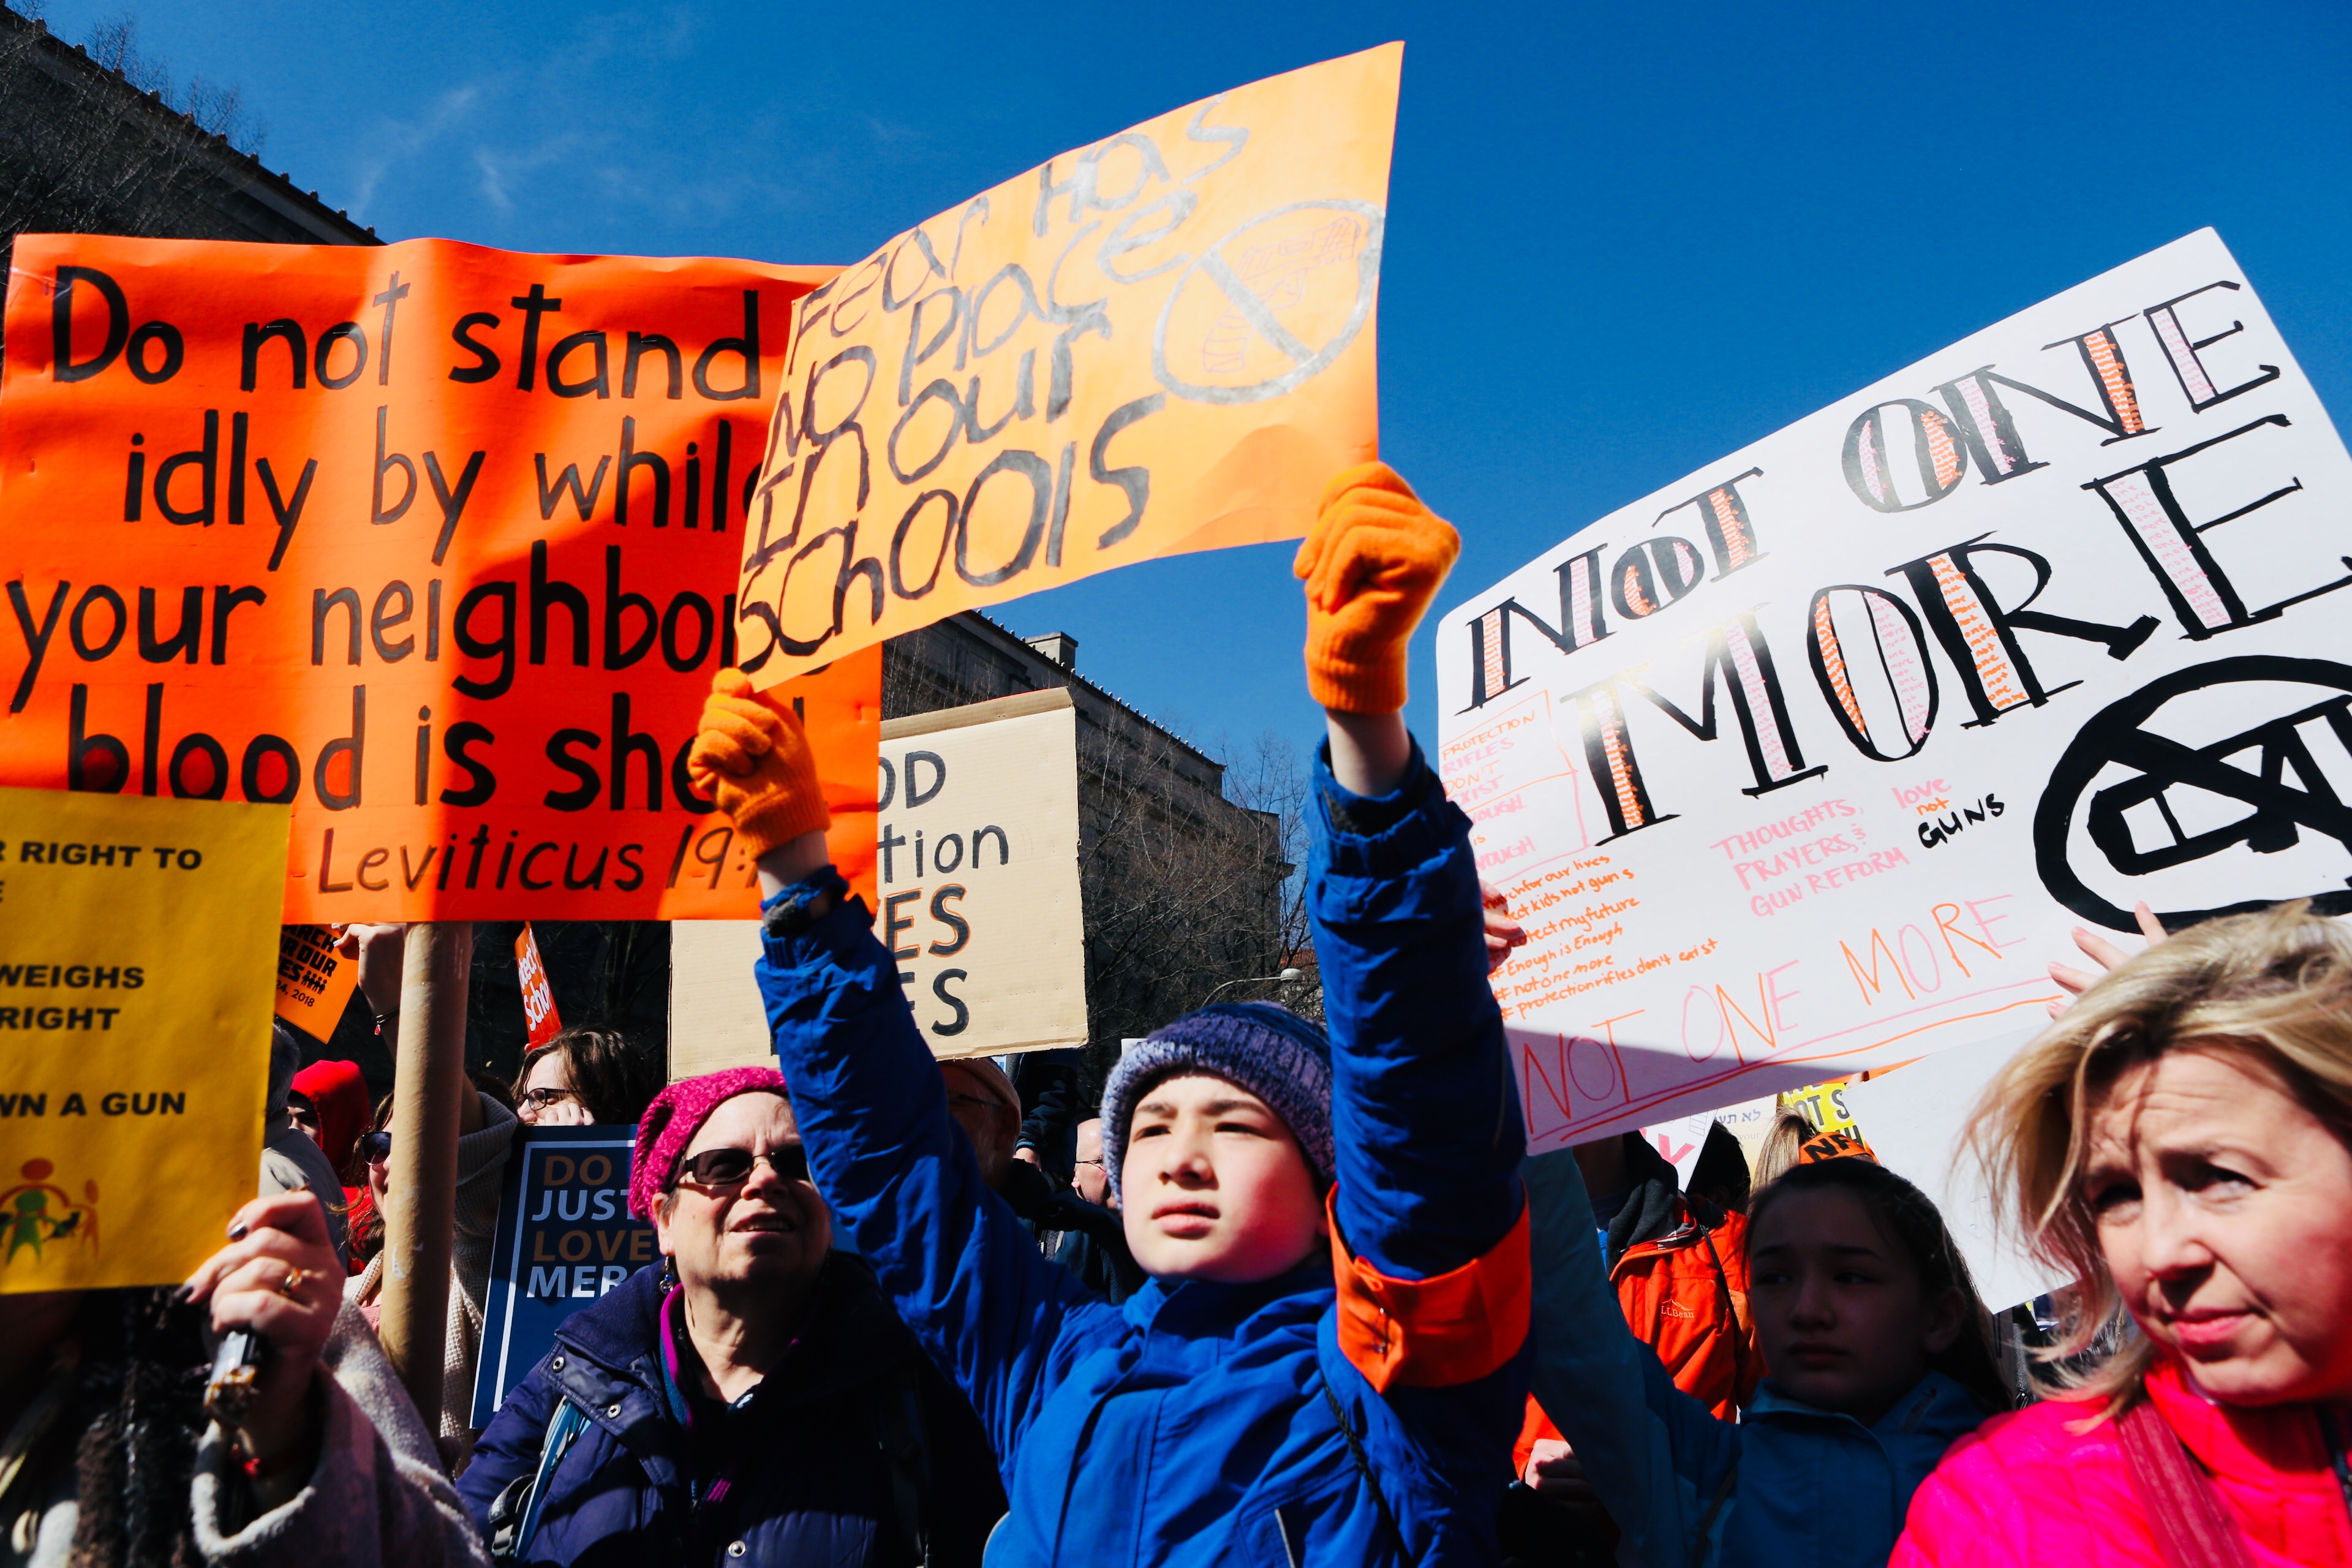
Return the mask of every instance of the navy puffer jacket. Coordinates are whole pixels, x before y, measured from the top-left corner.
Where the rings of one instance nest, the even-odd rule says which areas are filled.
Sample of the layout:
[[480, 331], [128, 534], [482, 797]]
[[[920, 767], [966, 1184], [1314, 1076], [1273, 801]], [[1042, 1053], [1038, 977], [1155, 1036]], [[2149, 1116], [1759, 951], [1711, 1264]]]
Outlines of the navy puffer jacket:
[[[538, 1564], [699, 1563], [718, 1568], [890, 1568], [917, 1562], [899, 1486], [929, 1477], [921, 1516], [938, 1568], [973, 1564], [1004, 1505], [994, 1458], [969, 1403], [929, 1363], [862, 1262], [838, 1251], [826, 1262], [800, 1336], [759, 1385], [730, 1408], [683, 1398], [663, 1352], [663, 1294], [655, 1267], [641, 1270], [558, 1330], [555, 1348], [509, 1396], [482, 1437], [457, 1489], [487, 1541], [489, 1505], [511, 1480], [533, 1473], [557, 1398], [569, 1398], [590, 1420], [551, 1476], [538, 1529], [520, 1561]], [[909, 1402], [919, 1409], [924, 1464], [890, 1465], [883, 1447], [914, 1433]]]

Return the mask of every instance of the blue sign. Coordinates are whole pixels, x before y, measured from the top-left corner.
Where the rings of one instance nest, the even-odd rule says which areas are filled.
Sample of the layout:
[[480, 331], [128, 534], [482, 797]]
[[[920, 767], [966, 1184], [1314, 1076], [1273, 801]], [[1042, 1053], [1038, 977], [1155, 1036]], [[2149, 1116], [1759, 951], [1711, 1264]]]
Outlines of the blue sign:
[[554, 1332], [571, 1315], [659, 1258], [654, 1226], [627, 1214], [627, 1188], [635, 1128], [623, 1124], [520, 1129], [509, 1161], [497, 1225], [471, 1422], [476, 1428], [486, 1426], [506, 1396], [552, 1347]]

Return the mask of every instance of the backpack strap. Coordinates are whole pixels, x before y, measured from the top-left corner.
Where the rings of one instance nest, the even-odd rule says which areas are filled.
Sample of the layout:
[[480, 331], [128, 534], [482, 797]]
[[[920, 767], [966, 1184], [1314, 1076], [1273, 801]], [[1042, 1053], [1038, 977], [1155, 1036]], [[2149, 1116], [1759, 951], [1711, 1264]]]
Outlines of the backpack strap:
[[2253, 1568], [2243, 1532], [2213, 1482], [2150, 1400], [2142, 1397], [2115, 1420], [2131, 1485], [2166, 1568]]
[[1317, 1381], [1355, 1465], [1372, 1497], [1381, 1526], [1391, 1541], [1401, 1563], [1411, 1563], [1412, 1560], [1375, 1472], [1361, 1444], [1321, 1368], [1318, 1360]]
[[520, 1560], [536, 1532], [550, 1479], [572, 1443], [589, 1423], [585, 1413], [561, 1394], [543, 1437], [538, 1465], [529, 1477], [517, 1476], [493, 1500], [488, 1513], [491, 1528], [490, 1554], [494, 1561], [511, 1562]]
[[1717, 1522], [1734, 1490], [1738, 1476], [1738, 1465], [1735, 1458], [1701, 1518], [1693, 1544], [1691, 1568], [1704, 1568], [1713, 1546], [1712, 1534]]

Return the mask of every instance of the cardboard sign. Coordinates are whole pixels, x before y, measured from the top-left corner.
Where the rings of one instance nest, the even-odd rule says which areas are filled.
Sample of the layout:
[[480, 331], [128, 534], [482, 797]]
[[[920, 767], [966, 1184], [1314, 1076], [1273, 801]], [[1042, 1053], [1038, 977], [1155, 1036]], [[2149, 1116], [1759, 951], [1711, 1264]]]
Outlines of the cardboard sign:
[[2005, 321], [1599, 522], [1445, 616], [1437, 638], [1444, 780], [1474, 820], [1479, 868], [1535, 936], [1496, 979], [1539, 1149], [2035, 1026], [2076, 922], [2126, 931], [2140, 899], [2175, 925], [2300, 896], [2344, 912], [2352, 832], [2352, 647], [2341, 630], [2352, 607], [2352, 465], [2318, 400], [2218, 236], [2203, 230]]
[[1328, 480], [1377, 452], [1374, 314], [1402, 45], [1391, 45], [1235, 89], [1049, 161], [902, 235], [803, 300], [741, 550], [742, 667], [768, 682], [949, 616], [1156, 556], [1303, 535]]
[[562, 1026], [552, 993], [551, 986], [530, 923], [526, 921], [514, 944], [521, 998], [530, 1045], [534, 1047], [546, 1044], [561, 1032]]
[[627, 1193], [635, 1130], [628, 1124], [519, 1129], [507, 1168], [497, 1224], [471, 1425], [486, 1426], [507, 1395], [552, 1347], [554, 1331], [572, 1314], [625, 1280], [635, 1269], [658, 1263], [655, 1226], [627, 1215]]
[[1076, 715], [1067, 690], [1056, 688], [887, 722], [882, 726], [877, 934], [900, 965], [899, 977], [935, 1054], [943, 1058], [991, 1055], [1082, 1045], [1087, 1030], [1076, 787]]
[[[44, 787], [293, 804], [296, 826], [282, 918], [290, 922], [448, 919], [711, 917], [751, 913], [757, 898], [729, 831], [691, 787], [684, 760], [712, 673], [737, 657], [730, 591], [765, 409], [782, 376], [790, 304], [831, 271], [712, 260], [525, 256], [433, 239], [368, 248], [58, 237], [20, 237], [8, 279], [0, 422], [0, 572], [9, 604], [0, 621], [0, 781]], [[844, 660], [795, 691], [825, 759], [844, 872], [861, 878], [880, 673], [877, 658]]]
[[[899, 979], [935, 1054], [942, 1058], [1005, 1054], [1083, 1044], [1087, 1037], [1083, 921], [1077, 858], [1076, 713], [1066, 690], [1050, 689], [884, 723], [875, 931], [900, 963]], [[772, 1040], [751, 969], [761, 952], [757, 921], [705, 922], [673, 932], [669, 1073], [673, 1080], [739, 1066], [772, 1064]]]
[[775, 1052], [763, 1005], [752, 973], [762, 948], [759, 920], [695, 921], [672, 928], [668, 1024], [668, 1078], [673, 1081], [743, 1066], [775, 1066]]
[[305, 924], [280, 927], [275, 1015], [322, 1042], [331, 1038], [357, 983], [357, 964], [345, 962], [336, 949], [341, 934], [338, 927]]
[[273, 969], [280, 941], [275, 902], [287, 853], [289, 814], [283, 806], [167, 801], [0, 787], [0, 1293], [175, 1284], [223, 1244], [229, 1217], [256, 1194], [268, 1082]]

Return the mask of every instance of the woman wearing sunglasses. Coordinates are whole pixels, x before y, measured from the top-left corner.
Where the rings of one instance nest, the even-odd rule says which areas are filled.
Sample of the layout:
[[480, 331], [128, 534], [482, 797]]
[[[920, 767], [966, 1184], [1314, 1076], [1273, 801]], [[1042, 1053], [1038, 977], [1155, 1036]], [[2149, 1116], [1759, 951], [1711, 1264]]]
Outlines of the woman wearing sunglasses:
[[458, 1486], [487, 1543], [520, 1563], [629, 1562], [814, 1565], [976, 1564], [988, 1530], [1003, 1509], [994, 1458], [971, 1408], [924, 1357], [861, 1261], [833, 1250], [830, 1213], [813, 1184], [782, 1078], [772, 1068], [740, 1068], [669, 1085], [639, 1122], [631, 1173], [630, 1212], [655, 1224], [663, 1258], [574, 1315], [557, 1331], [555, 1348], [503, 1404]]

